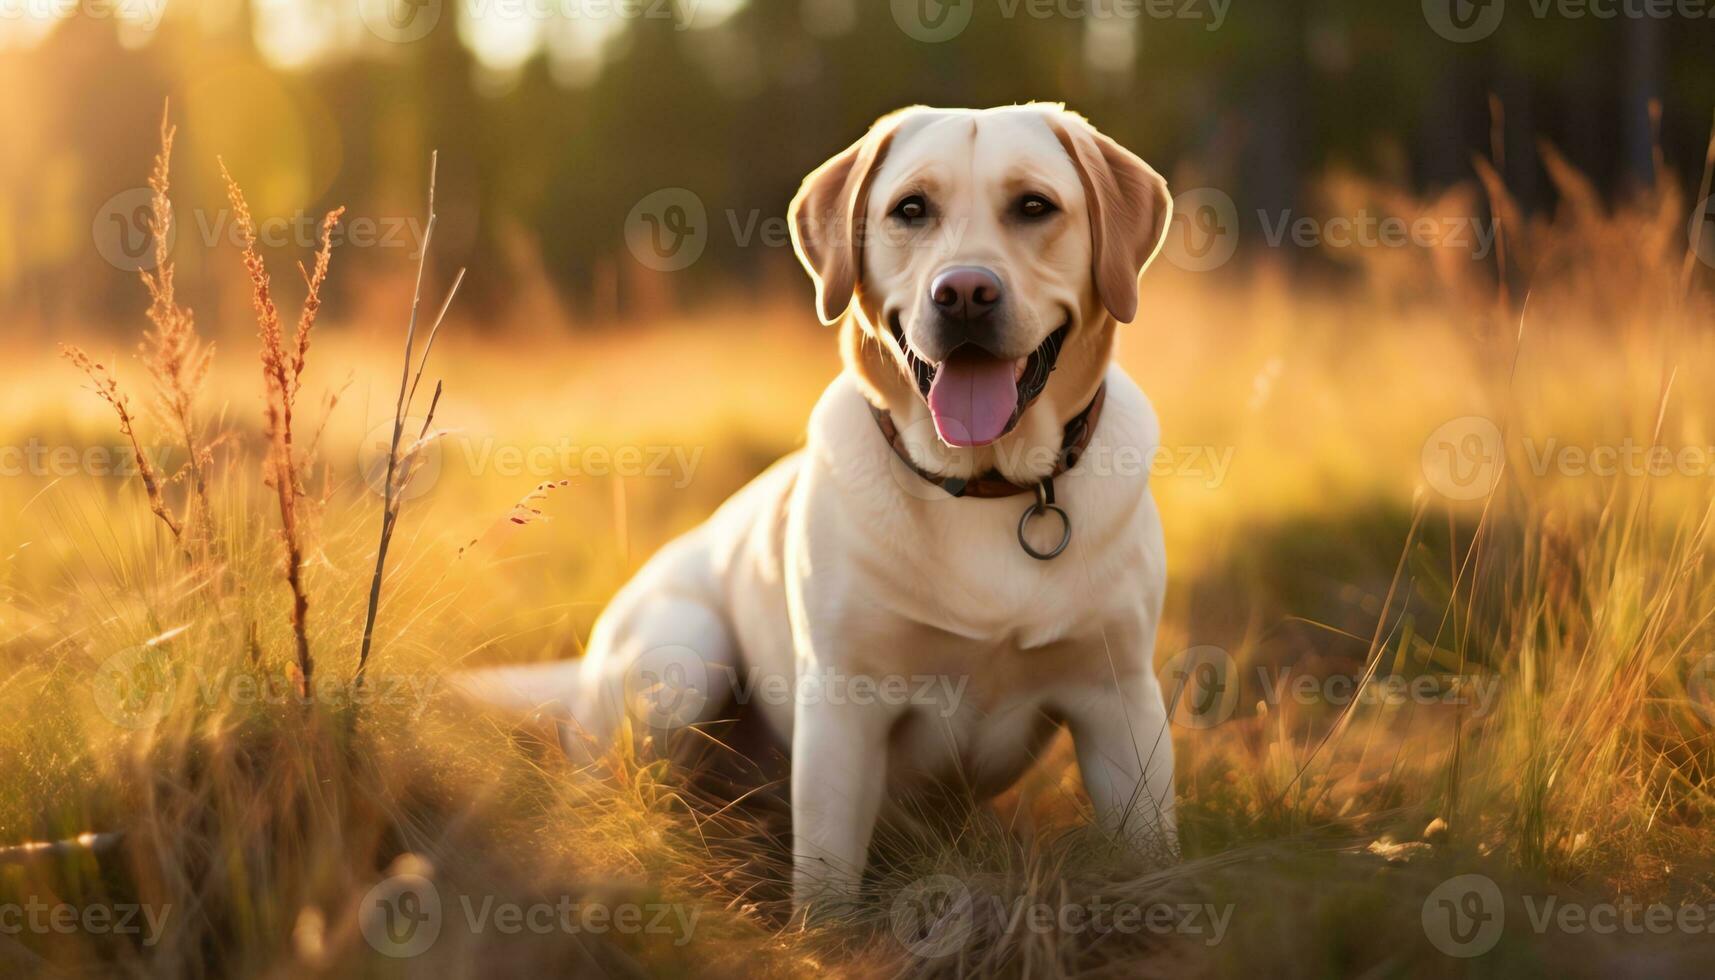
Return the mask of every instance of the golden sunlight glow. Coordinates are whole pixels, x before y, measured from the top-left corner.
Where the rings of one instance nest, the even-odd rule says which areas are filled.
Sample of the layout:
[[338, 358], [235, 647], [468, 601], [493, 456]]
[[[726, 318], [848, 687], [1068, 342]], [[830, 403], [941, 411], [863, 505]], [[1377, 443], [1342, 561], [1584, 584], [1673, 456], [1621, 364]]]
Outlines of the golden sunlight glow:
[[[359, 51], [387, 52], [398, 43], [418, 43], [425, 35], [391, 36], [391, 29], [402, 30], [395, 16], [409, 11], [428, 30], [452, 28], [478, 64], [488, 88], [509, 86], [533, 58], [545, 54], [554, 81], [565, 86], [585, 86], [596, 78], [615, 42], [641, 18], [667, 18], [675, 30], [708, 31], [725, 25], [749, 0], [362, 0], [361, 4], [304, 3], [299, 0], [250, 0], [253, 39], [261, 56], [274, 68], [297, 70], [312, 67], [330, 58]], [[116, 0], [80, 6], [78, 0], [0, 0], [0, 51], [36, 47], [71, 17], [111, 20], [122, 47], [137, 48], [152, 42], [170, 0]], [[225, 15], [212, 20], [201, 6], [188, 11], [205, 31], [215, 29], [230, 21]], [[813, 7], [844, 9], [847, 28], [853, 14], [848, 0], [820, 0]]]
[[485, 69], [501, 75], [516, 73], [542, 48], [546, 20], [540, 15], [543, 11], [541, 5], [500, 0], [493, 3], [472, 2], [459, 12], [458, 29], [460, 39]]
[[318, 4], [308, 4], [293, 0], [253, 0], [252, 7], [254, 37], [259, 51], [274, 66], [290, 69], [306, 67], [332, 51], [341, 33], [342, 17], [339, 8]]
[[0, 7], [0, 51], [32, 47], [46, 38], [73, 9], [70, 4], [48, 0], [6, 0]]

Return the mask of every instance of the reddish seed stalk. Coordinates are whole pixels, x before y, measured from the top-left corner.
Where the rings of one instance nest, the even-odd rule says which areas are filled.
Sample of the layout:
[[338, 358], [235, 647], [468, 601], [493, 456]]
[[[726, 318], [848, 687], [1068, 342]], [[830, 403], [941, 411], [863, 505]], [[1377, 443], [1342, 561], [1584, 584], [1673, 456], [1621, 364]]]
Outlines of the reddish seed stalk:
[[95, 393], [113, 408], [118, 418], [120, 431], [129, 441], [152, 512], [166, 525], [176, 541], [182, 538], [183, 525], [168, 505], [162, 490], [163, 480], [159, 472], [142, 448], [134, 429], [134, 417], [130, 411], [128, 399], [119, 388], [117, 381], [105, 366], [95, 361], [79, 347], [61, 344], [61, 353], [91, 379]]
[[266, 484], [274, 488], [279, 506], [282, 540], [285, 551], [285, 577], [292, 596], [291, 618], [302, 690], [307, 695], [313, 682], [314, 663], [307, 636], [308, 599], [302, 573], [304, 549], [299, 504], [303, 494], [293, 447], [293, 410], [312, 330], [321, 305], [320, 294], [331, 257], [331, 233], [344, 209], [331, 210], [321, 224], [321, 245], [316, 255], [313, 272], [305, 271], [306, 297], [292, 344], [288, 347], [271, 290], [271, 280], [255, 244], [254, 224], [244, 194], [222, 162], [221, 169], [241, 237], [243, 262], [252, 284], [253, 307], [259, 324], [260, 357], [265, 385], [264, 422], [269, 448], [263, 464]]
[[139, 345], [139, 354], [154, 384], [154, 409], [158, 417], [176, 431], [189, 456], [180, 474], [189, 474], [190, 489], [182, 517], [166, 500], [164, 487], [180, 475], [162, 475], [144, 451], [135, 430], [136, 417], [111, 371], [75, 346], [62, 345], [62, 354], [89, 377], [98, 396], [111, 405], [118, 418], [121, 431], [129, 441], [150, 508], [185, 549], [186, 558], [194, 557], [184, 538], [189, 529], [199, 548], [205, 548], [210, 537], [210, 510], [207, 499], [207, 466], [210, 454], [195, 416], [194, 406], [212, 359], [212, 347], [202, 343], [196, 334], [192, 312], [176, 303], [174, 271], [169, 248], [173, 222], [170, 198], [170, 162], [176, 131], [164, 106], [160, 129], [160, 147], [147, 181], [151, 191], [149, 229], [153, 242], [153, 272], [146, 269], [138, 273], [151, 299], [145, 314], [149, 322]]
[[174, 270], [169, 250], [173, 219], [170, 197], [170, 162], [176, 130], [164, 108], [160, 129], [161, 146], [149, 178], [151, 197], [149, 226], [154, 248], [154, 271], [143, 270], [138, 273], [151, 298], [146, 314], [150, 325], [145, 331], [138, 350], [154, 382], [157, 414], [175, 431], [188, 453], [184, 471], [189, 477], [190, 491], [182, 524], [190, 529], [205, 548], [212, 532], [206, 473], [211, 454], [203, 439], [194, 408], [212, 359], [213, 347], [202, 343], [196, 332], [192, 312], [176, 303]]

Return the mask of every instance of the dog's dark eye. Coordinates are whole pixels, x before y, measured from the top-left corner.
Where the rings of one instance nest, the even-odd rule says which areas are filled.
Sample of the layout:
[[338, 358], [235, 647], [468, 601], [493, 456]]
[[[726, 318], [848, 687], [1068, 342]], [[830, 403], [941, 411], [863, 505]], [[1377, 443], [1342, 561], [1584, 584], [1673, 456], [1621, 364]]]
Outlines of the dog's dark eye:
[[898, 202], [892, 210], [891, 215], [907, 222], [918, 222], [927, 216], [927, 201], [920, 195], [910, 195]]
[[1026, 194], [1018, 201], [1018, 212], [1026, 218], [1037, 218], [1044, 217], [1058, 210], [1052, 202], [1040, 195], [1032, 194]]

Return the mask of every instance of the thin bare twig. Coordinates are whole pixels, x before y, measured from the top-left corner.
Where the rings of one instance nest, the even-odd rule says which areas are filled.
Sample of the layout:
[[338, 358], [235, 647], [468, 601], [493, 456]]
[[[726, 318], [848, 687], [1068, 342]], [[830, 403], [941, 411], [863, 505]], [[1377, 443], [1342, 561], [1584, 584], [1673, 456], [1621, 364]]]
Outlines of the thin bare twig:
[[427, 258], [437, 222], [435, 195], [438, 153], [432, 153], [428, 190], [428, 219], [417, 270], [402, 362], [402, 373], [389, 447], [383, 492], [383, 513], [376, 559], [369, 592], [358, 664], [354, 679], [355, 685], [363, 685], [372, 644], [387, 556], [402, 501], [402, 492], [411, 475], [413, 459], [426, 440], [442, 393], [442, 383], [437, 381], [418, 439], [402, 454], [400, 449], [405, 424], [436, 336], [465, 275], [464, 268], [459, 270], [430, 329], [413, 377], [412, 364]]

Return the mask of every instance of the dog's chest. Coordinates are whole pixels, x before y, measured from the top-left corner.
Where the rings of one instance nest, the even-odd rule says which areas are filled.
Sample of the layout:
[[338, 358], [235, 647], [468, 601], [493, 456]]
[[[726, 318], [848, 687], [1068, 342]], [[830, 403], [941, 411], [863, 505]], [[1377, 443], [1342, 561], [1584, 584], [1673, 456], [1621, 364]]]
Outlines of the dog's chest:
[[1069, 643], [1033, 650], [941, 638], [936, 656], [924, 657], [918, 664], [913, 693], [890, 731], [888, 772], [899, 788], [936, 784], [968, 787], [979, 797], [991, 795], [1014, 782], [1040, 753], [1058, 727], [1058, 706], [1099, 680], [1086, 669], [1087, 658], [1073, 659]]
[[969, 789], [978, 798], [990, 796], [1015, 782], [1059, 727], [1043, 698], [1034, 696], [1013, 697], [991, 702], [972, 694], [968, 686], [961, 690], [951, 687], [959, 682], [954, 679], [946, 692], [954, 697], [913, 706], [900, 717], [889, 738], [888, 769], [890, 782], [898, 789], [950, 785]]

